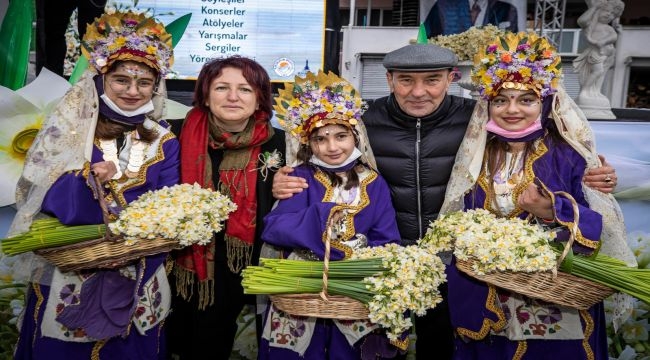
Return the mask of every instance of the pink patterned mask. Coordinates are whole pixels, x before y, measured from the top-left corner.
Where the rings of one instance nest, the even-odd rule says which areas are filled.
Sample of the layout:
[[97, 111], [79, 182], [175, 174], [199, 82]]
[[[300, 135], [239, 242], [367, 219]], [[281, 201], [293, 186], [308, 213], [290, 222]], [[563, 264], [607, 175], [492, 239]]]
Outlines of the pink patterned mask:
[[516, 131], [511, 131], [504, 129], [498, 125], [494, 120], [490, 119], [486, 125], [486, 130], [491, 133], [496, 135], [506, 140], [515, 141], [524, 141], [528, 140], [529, 135], [533, 134], [542, 130], [541, 116], [534, 121], [527, 128]]

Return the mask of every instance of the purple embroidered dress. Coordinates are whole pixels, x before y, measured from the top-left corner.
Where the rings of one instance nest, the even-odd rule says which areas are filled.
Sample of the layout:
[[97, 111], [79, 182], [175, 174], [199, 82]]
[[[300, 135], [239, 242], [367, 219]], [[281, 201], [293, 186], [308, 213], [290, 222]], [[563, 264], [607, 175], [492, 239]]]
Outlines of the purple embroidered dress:
[[[579, 311], [535, 301], [485, 284], [461, 273], [453, 264], [448, 269], [449, 300], [452, 325], [457, 333], [454, 359], [608, 359], [605, 319], [602, 302], [587, 310]], [[511, 198], [513, 204], [526, 186], [536, 177], [551, 191], [564, 191], [570, 193], [579, 205], [580, 215], [578, 226], [579, 230], [573, 248], [575, 252], [591, 253], [598, 245], [602, 224], [602, 216], [590, 209], [583, 195], [582, 180], [585, 169], [585, 161], [575, 150], [565, 143], [555, 143], [544, 137], [544, 142], [537, 140], [535, 152], [521, 163], [520, 175], [525, 179], [512, 189]], [[483, 170], [474, 190], [465, 196], [465, 209], [484, 208], [495, 211], [490, 201], [486, 201], [489, 181], [495, 181], [495, 190], [501, 180], [496, 176], [488, 180]], [[564, 225], [572, 224], [574, 219], [572, 205], [568, 199], [555, 195], [553, 204], [558, 222]], [[529, 214], [513, 205], [507, 216], [525, 218]], [[558, 239], [568, 238], [568, 233], [559, 233]]]
[[[56, 268], [50, 286], [34, 283], [30, 285], [20, 337], [15, 356], [16, 359], [166, 359], [164, 331], [162, 327], [163, 321], [169, 310], [170, 297], [164, 264], [167, 253], [141, 258], [136, 264], [117, 269], [68, 273], [61, 273]], [[116, 200], [120, 204], [127, 204], [145, 192], [176, 184], [179, 180], [179, 144], [174, 135], [157, 123], [151, 122], [151, 126], [155, 126], [160, 136], [145, 151], [145, 160], [136, 177], [121, 180], [111, 189], [112, 195], [107, 195], [107, 201]], [[89, 167], [64, 174], [50, 188], [42, 204], [42, 212], [56, 217], [66, 225], [95, 224], [103, 223], [102, 212], [87, 183]], [[96, 141], [92, 154], [92, 163], [103, 161], [102, 152]], [[130, 143], [127, 139], [122, 152], [128, 153]]]
[[[331, 260], [339, 260], [349, 257], [356, 242], [366, 236], [368, 246], [378, 246], [399, 241], [399, 234], [387, 184], [377, 172], [366, 168], [359, 176], [359, 186], [346, 191], [342, 186], [333, 187], [323, 172], [310, 166], [301, 165], [295, 168], [293, 175], [305, 178], [309, 185], [307, 189], [286, 200], [281, 200], [276, 208], [265, 217], [265, 227], [261, 238], [266, 242], [283, 249], [285, 254], [306, 252], [319, 259], [323, 259], [325, 250], [323, 238], [328, 220], [332, 214], [343, 206], [348, 208], [348, 214], [337, 228], [336, 237], [331, 243]], [[368, 322], [343, 321], [289, 316], [270, 307], [257, 359], [361, 359], [364, 352], [371, 349], [372, 360], [376, 352], [384, 357], [393, 357], [398, 349], [389, 343], [385, 334], [372, 332], [377, 326]]]

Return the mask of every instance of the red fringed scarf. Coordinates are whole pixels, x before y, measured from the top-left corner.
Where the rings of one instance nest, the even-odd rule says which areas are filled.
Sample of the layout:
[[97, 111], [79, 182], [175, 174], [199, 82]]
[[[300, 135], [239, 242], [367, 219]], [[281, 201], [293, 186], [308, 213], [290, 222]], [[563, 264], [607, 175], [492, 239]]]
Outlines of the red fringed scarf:
[[[228, 218], [225, 225], [225, 237], [227, 248], [228, 264], [232, 272], [237, 273], [244, 267], [249, 265], [255, 234], [257, 202], [256, 194], [257, 168], [258, 157], [261, 151], [260, 146], [273, 136], [273, 129], [265, 116], [248, 124], [245, 130], [237, 134], [222, 131], [217, 127], [210, 124], [209, 114], [195, 107], [187, 114], [180, 137], [181, 151], [181, 182], [186, 183], [199, 183], [202, 187], [215, 189], [212, 177], [212, 164], [208, 152], [208, 146], [217, 149], [224, 149], [224, 157], [220, 164], [219, 173], [220, 180], [219, 191], [229, 196], [238, 207]], [[215, 245], [213, 241], [207, 245], [193, 245], [183, 249], [177, 254], [175, 272], [178, 292], [187, 300], [192, 296], [195, 280], [198, 280], [199, 308], [203, 309], [209, 304], [213, 304], [214, 258]]]

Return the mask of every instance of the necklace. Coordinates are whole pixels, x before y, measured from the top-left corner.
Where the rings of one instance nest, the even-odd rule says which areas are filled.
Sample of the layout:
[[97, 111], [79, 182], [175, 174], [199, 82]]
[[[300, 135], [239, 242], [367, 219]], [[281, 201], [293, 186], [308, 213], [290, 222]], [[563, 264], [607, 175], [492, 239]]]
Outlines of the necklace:
[[495, 198], [494, 199], [494, 205], [502, 214], [507, 214], [515, 208], [513, 196], [513, 191], [521, 181], [523, 178], [523, 152], [521, 151], [514, 154], [509, 152], [506, 153], [503, 166], [492, 178]]
[[135, 178], [144, 162], [145, 156], [145, 149], [147, 148], [147, 144], [139, 139], [135, 131], [131, 137], [132, 143], [130, 149], [128, 162], [124, 172], [120, 166], [119, 155], [117, 147], [117, 139], [108, 140], [100, 139], [99, 141], [101, 149], [103, 153], [103, 159], [106, 161], [110, 161], [115, 164], [117, 171], [115, 175], [111, 178], [114, 180], [120, 179], [124, 174], [129, 178]]

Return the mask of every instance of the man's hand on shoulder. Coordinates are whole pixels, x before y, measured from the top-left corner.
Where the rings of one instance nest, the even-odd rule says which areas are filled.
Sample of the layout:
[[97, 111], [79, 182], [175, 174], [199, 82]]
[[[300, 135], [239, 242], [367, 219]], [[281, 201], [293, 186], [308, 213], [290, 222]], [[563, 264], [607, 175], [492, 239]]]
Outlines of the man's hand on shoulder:
[[598, 155], [601, 161], [602, 166], [588, 170], [587, 174], [583, 178], [585, 185], [604, 193], [612, 193], [616, 186], [618, 180], [614, 168], [606, 161], [604, 156]]
[[288, 166], [284, 166], [275, 173], [273, 180], [272, 193], [275, 198], [281, 200], [290, 198], [295, 194], [301, 192], [308, 187], [307, 181], [303, 177], [288, 176], [294, 169]]

